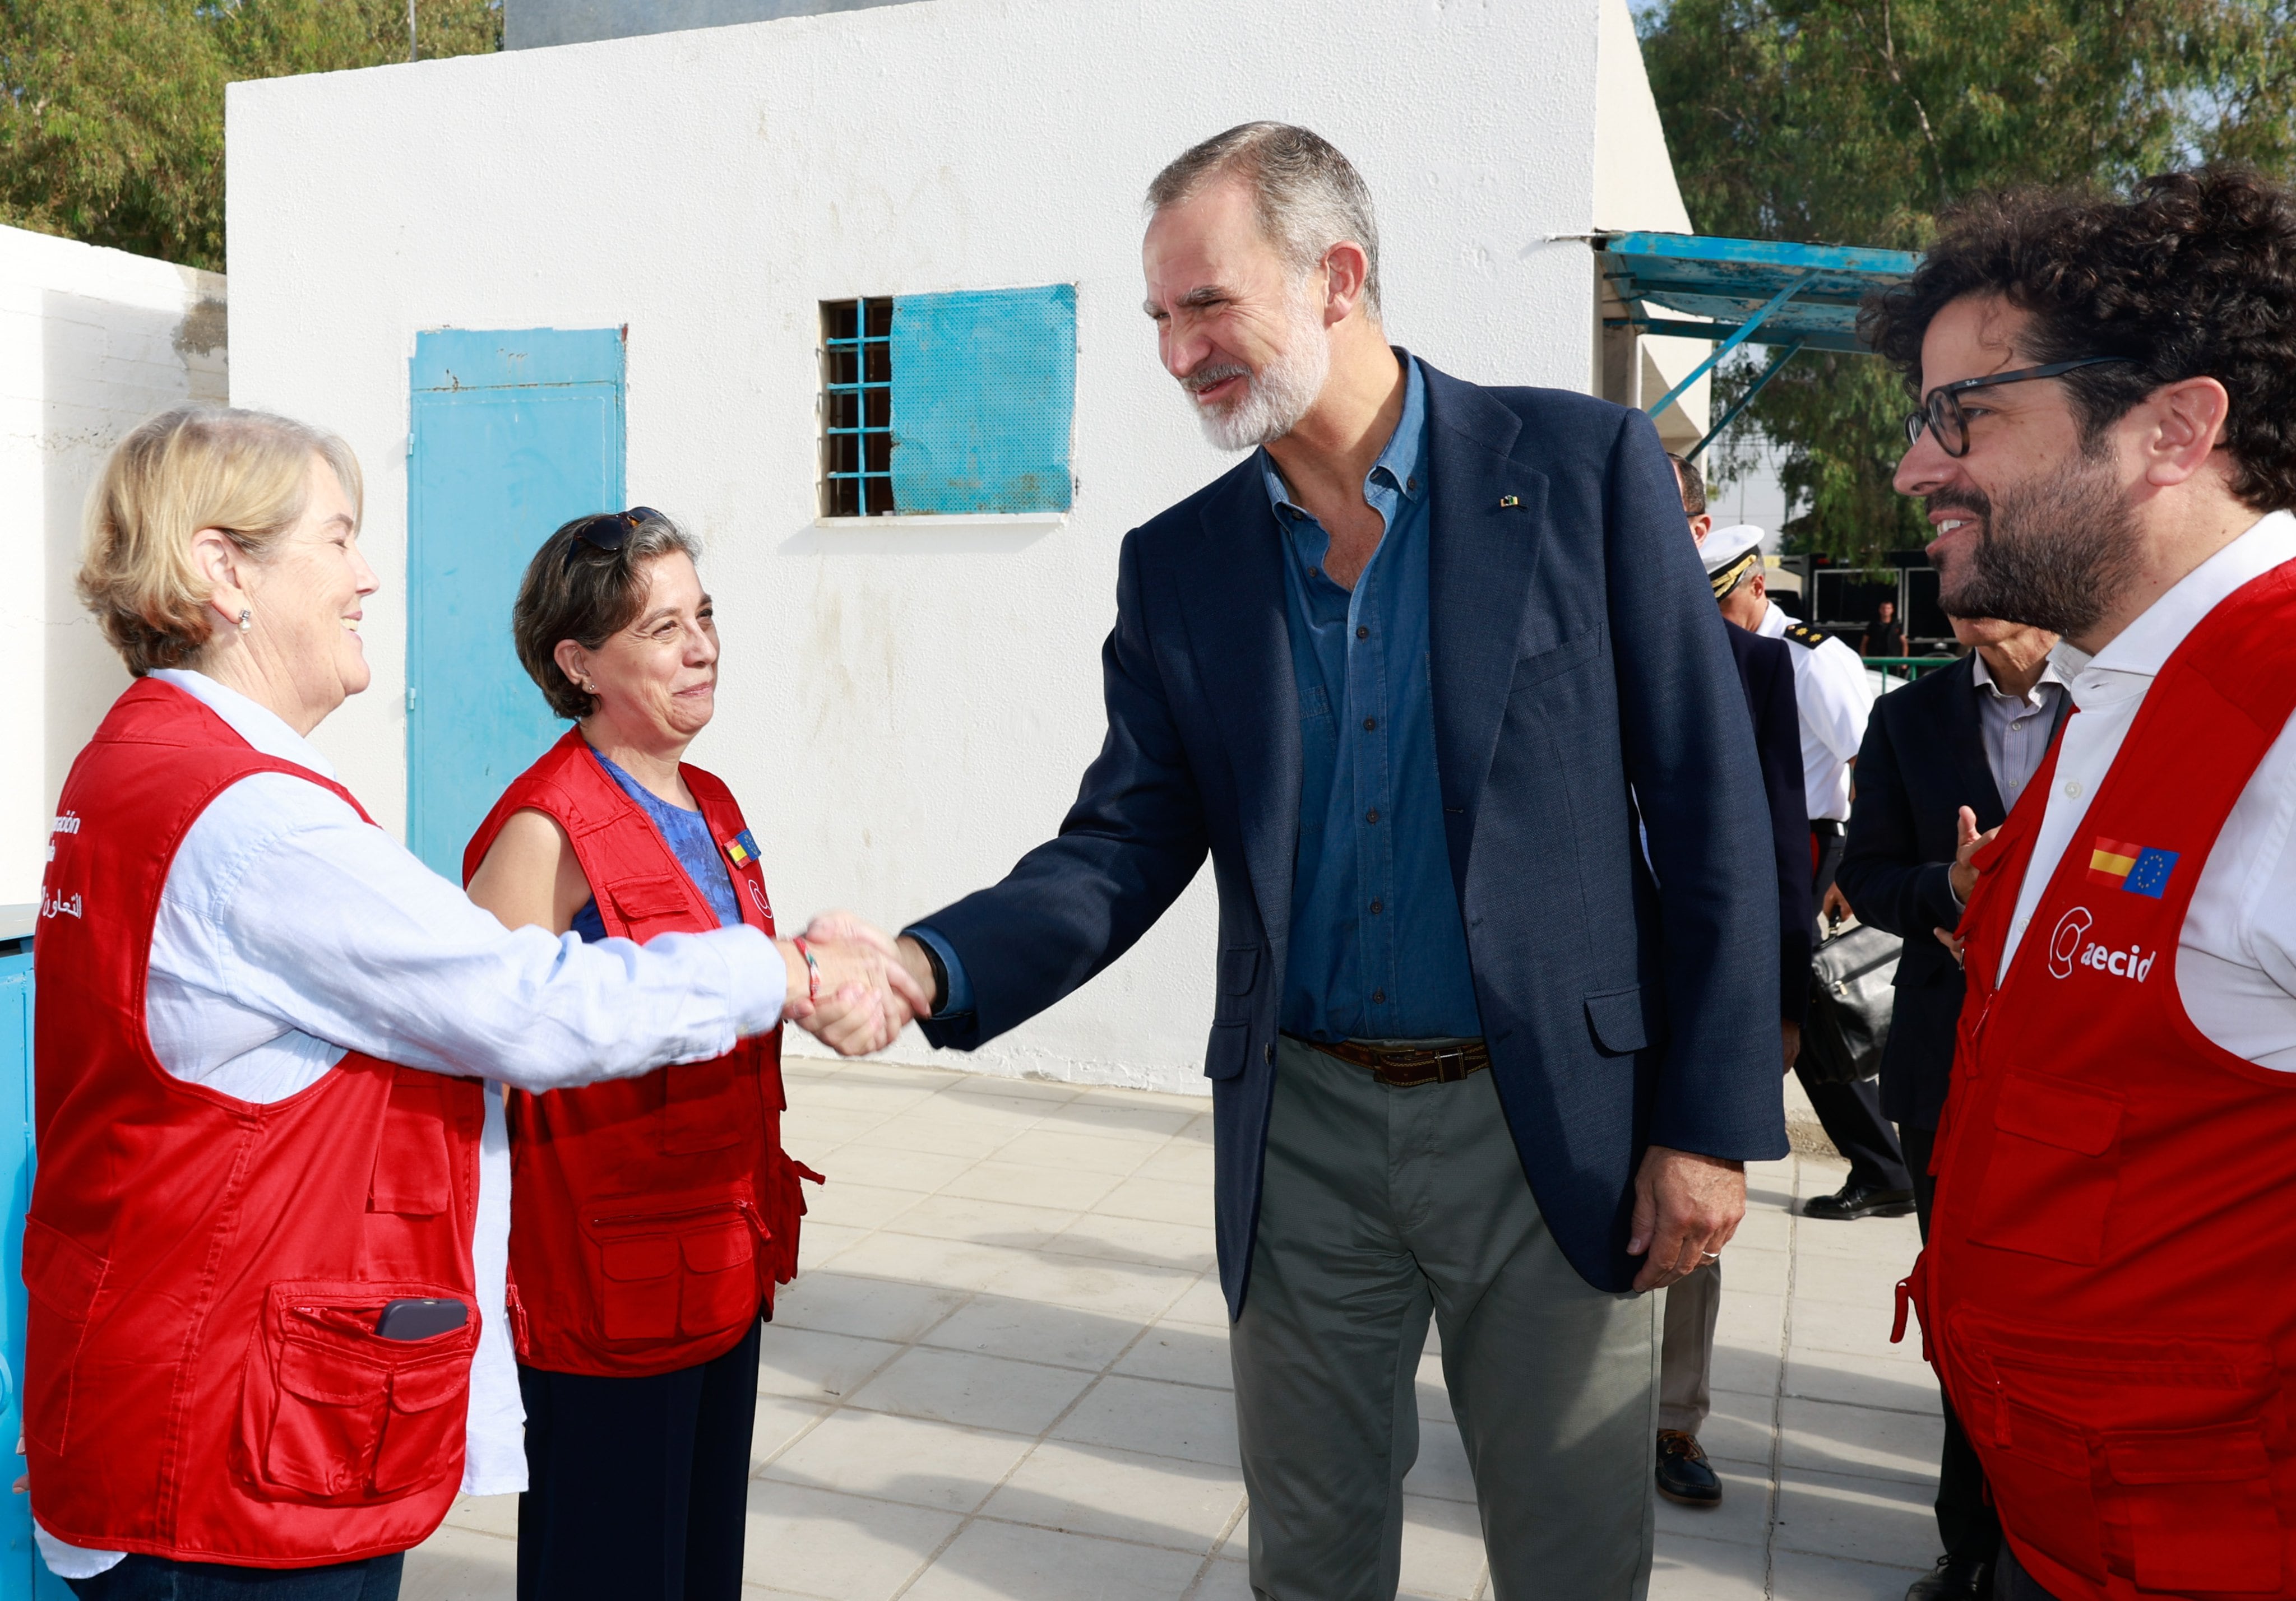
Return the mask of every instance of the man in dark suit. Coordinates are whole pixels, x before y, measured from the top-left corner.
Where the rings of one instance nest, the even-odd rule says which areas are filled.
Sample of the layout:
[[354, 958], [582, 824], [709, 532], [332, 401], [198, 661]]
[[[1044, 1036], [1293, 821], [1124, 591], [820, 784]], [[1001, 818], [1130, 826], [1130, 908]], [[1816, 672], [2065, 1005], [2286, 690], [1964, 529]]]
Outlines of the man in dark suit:
[[[1792, 647], [1734, 625], [1726, 629], [1751, 721], [1767, 798], [1778, 903], [1782, 1071], [1796, 1060], [1807, 1008], [1815, 922], [1805, 780]], [[1662, 1332], [1655, 1482], [1660, 1494], [1680, 1504], [1703, 1508], [1719, 1505], [1723, 1486], [1696, 1438], [1710, 1411], [1713, 1350], [1722, 1290], [1722, 1264], [1719, 1259], [1706, 1262], [1669, 1290]], [[1732, 592], [1750, 568], [1764, 560], [1757, 540], [1707, 556], [1703, 548], [1713, 530], [1702, 476], [1694, 462], [1669, 453], [1686, 518], [1718, 600]]]
[[1124, 953], [1211, 857], [1221, 899], [1217, 998], [1205, 1060], [1215, 1107], [1217, 1225], [1257, 1596], [1319, 1601], [1395, 1594], [1405, 1477], [1418, 1448], [1412, 1380], [1431, 1314], [1478, 1494], [1496, 1597], [1621, 1600], [1642, 1594], [1651, 1564], [1655, 1296], [1725, 1246], [1743, 1211], [1743, 1162], [1785, 1152], [1777, 1083], [1774, 907], [1762, 793], [1731, 660], [1654, 430], [1644, 416], [1572, 393], [1467, 385], [1390, 347], [1379, 323], [1376, 230], [1368, 191], [1341, 153], [1307, 130], [1264, 122], [1234, 129], [1181, 156], [1152, 185], [1143, 264], [1161, 355], [1216, 443], [1253, 452], [1239, 467], [1126, 537], [1103, 669], [1109, 732], [1061, 831], [999, 884], [923, 919], [899, 948], [938, 1000], [928, 1037], [970, 1050], [1054, 1003]]
[[[2048, 654], [2056, 636], [1997, 619], [1954, 619], [1955, 633], [1970, 649], [1960, 660], [1878, 700], [1859, 753], [1857, 790], [1838, 881], [1862, 919], [1903, 937], [1891, 1027], [1881, 1068], [1882, 1109], [1898, 1125], [1925, 1240], [1936, 1198], [1929, 1158], [1948, 1090], [1964, 985], [1963, 968], [1934, 930], [1956, 928], [1969, 885], [1955, 883], [1956, 851], [1965, 838], [1999, 825], [2038, 767], [2070, 705]], [[1936, 1513], [1945, 1551], [1935, 1570], [1908, 1590], [1908, 1601], [1988, 1597], [2001, 1534], [1976, 1457], [1948, 1406]]]

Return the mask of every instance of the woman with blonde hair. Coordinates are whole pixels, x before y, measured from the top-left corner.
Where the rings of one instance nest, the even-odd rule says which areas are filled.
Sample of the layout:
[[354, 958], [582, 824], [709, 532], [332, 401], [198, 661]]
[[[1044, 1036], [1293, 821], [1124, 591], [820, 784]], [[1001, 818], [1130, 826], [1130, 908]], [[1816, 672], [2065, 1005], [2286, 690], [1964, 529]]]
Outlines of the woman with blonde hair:
[[502, 924], [374, 826], [307, 736], [370, 675], [357, 629], [378, 580], [358, 551], [361, 475], [340, 439], [280, 416], [187, 406], [151, 418], [113, 450], [90, 497], [80, 592], [135, 677], [75, 763], [62, 792], [37, 939], [36, 1104], [39, 1161], [22, 1257], [30, 1302], [23, 1439], [38, 1541], [50, 1567], [94, 1601], [392, 1601], [403, 1552], [433, 1531], [459, 1488], [483, 1494], [523, 1487], [520, 1400], [504, 1311], [510, 1164], [499, 1085], [538, 1091], [712, 1058], [796, 1016], [840, 1049], [875, 1049], [906, 1017], [910, 995], [873, 950], [803, 948], [744, 926], [598, 945]]

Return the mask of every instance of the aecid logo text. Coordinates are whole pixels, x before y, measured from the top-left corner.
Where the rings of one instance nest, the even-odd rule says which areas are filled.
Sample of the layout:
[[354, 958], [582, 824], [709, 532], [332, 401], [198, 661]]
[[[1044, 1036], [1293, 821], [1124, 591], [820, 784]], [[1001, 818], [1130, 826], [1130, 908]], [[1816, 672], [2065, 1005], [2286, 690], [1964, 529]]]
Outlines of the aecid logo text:
[[2070, 976], [2076, 967], [2088, 968], [2112, 976], [2144, 982], [2157, 957], [2157, 952], [2145, 952], [2135, 945], [2124, 949], [2110, 947], [2087, 938], [2095, 917], [2086, 907], [2075, 906], [2064, 914], [2052, 934], [2049, 949], [2049, 969], [2053, 976], [2062, 979]]

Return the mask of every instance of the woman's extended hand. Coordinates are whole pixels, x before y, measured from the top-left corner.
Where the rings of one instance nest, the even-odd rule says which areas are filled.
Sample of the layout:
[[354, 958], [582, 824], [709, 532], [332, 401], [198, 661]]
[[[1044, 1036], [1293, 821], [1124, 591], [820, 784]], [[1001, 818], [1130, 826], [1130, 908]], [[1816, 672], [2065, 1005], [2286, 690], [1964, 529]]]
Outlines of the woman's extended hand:
[[841, 1055], [861, 1055], [881, 1050], [897, 1037], [913, 1017], [930, 1009], [914, 977], [878, 944], [860, 937], [819, 939], [808, 935], [808, 943], [818, 977], [818, 1001], [810, 999], [812, 972], [792, 940], [777, 941], [789, 970], [789, 996], [783, 1016], [798, 1023]]

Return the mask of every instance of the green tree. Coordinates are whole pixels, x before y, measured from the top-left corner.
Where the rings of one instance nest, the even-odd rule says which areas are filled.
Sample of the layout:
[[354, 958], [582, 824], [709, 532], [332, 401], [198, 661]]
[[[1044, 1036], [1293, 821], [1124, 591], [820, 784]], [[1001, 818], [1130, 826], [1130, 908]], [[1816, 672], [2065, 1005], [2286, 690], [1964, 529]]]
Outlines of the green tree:
[[[1702, 233], [1920, 249], [1932, 235], [1939, 211], [1972, 192], [2024, 184], [2124, 186], [2141, 175], [2202, 159], [2237, 157], [2284, 173], [2296, 159], [2296, 4], [2289, 0], [1672, 0], [1642, 16], [1644, 55], [1690, 215]], [[1872, 357], [1802, 355], [1754, 401], [1747, 420], [1784, 451], [1783, 480], [1800, 512], [1786, 530], [1799, 547], [1855, 556], [1920, 545], [1926, 535], [1912, 506], [1890, 490], [1908, 401], [1896, 377]], [[1733, 362], [1718, 382], [1718, 404], [1742, 392], [1760, 363]], [[1745, 466], [1741, 448], [1716, 465], [1724, 475]]]
[[[380, 65], [408, 59], [407, 0], [0, 0], [0, 221], [218, 271], [224, 267], [224, 86], [237, 80]], [[499, 49], [500, 0], [416, 0], [417, 39], [424, 58]]]

